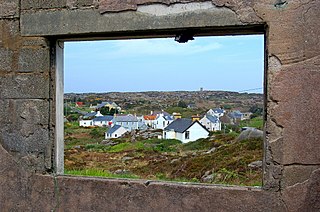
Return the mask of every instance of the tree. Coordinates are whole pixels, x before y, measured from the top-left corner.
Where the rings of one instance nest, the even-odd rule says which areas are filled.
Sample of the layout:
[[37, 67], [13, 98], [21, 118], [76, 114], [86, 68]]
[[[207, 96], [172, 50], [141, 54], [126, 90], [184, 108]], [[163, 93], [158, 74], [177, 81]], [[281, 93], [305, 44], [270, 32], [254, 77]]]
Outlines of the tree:
[[187, 106], [186, 102], [185, 102], [181, 100], [178, 102], [178, 107], [185, 108], [187, 108]]

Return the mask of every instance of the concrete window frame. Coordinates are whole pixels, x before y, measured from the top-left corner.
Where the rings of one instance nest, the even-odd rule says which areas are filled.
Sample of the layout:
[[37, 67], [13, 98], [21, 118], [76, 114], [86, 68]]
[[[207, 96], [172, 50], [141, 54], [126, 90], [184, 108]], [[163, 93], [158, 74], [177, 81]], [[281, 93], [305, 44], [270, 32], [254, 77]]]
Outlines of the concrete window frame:
[[[43, 211], [58, 211], [66, 209], [74, 211], [164, 211], [319, 211], [320, 146], [319, 103], [320, 83], [319, 60], [320, 45], [319, 38], [320, 30], [318, 26], [320, 2], [307, 0], [294, 1], [274, 0], [174, 0], [140, 0], [134, 1], [110, 0], [81, 0], [35, 1], [3, 0], [0, 6], [0, 90], [1, 118], [5, 122], [0, 135], [0, 172], [0, 189], [7, 192], [0, 192], [0, 204], [4, 210]], [[56, 117], [59, 98], [59, 71], [59, 55], [63, 46], [58, 40], [113, 38], [148, 37], [180, 33], [184, 30], [193, 30], [197, 33], [216, 35], [243, 34], [257, 32], [265, 33], [266, 56], [265, 72], [266, 70], [265, 90], [267, 106], [266, 115], [266, 135], [264, 163], [264, 181], [262, 189], [231, 186], [201, 186], [159, 182], [106, 179], [68, 176], [61, 175], [63, 167], [59, 165], [62, 161], [59, 156], [63, 151], [57, 144], [60, 120]], [[27, 117], [33, 117], [36, 122], [31, 122]]]
[[[56, 160], [57, 167], [56, 168], [56, 173], [60, 175], [64, 175], [64, 163], [63, 159], [64, 151], [64, 144], [63, 113], [63, 109], [64, 81], [64, 64], [64, 42], [79, 41], [92, 41], [109, 40], [130, 39], [149, 38], [153, 38], [172, 37], [173, 40], [177, 34], [186, 33], [190, 33], [195, 36], [211, 36], [250, 35], [264, 35], [264, 53], [263, 57], [264, 61], [263, 80], [264, 88], [264, 108], [267, 108], [266, 95], [267, 97], [266, 90], [267, 80], [266, 57], [267, 53], [266, 44], [266, 31], [267, 27], [264, 23], [245, 30], [244, 31], [237, 29], [229, 29], [224, 32], [224, 30], [212, 30], [208, 28], [186, 29], [173, 29], [164, 32], [160, 30], [156, 30], [149, 34], [149, 32], [143, 33], [140, 35], [133, 34], [129, 34], [124, 37], [120, 35], [116, 37], [112, 36], [111, 38], [107, 36], [103, 37], [99, 36], [99, 37], [66, 38], [67, 39], [60, 38], [52, 43], [56, 43], [55, 48], [55, 55], [54, 55], [56, 63], [55, 65], [56, 69], [56, 79], [55, 83], [56, 89], [56, 108], [55, 114], [57, 126], [55, 130], [56, 138], [55, 142]], [[264, 119], [264, 123], [266, 123], [266, 114], [263, 115]], [[185, 135], [186, 139], [189, 135], [188, 133]], [[265, 129], [263, 134], [265, 135]], [[264, 137], [264, 143], [265, 141], [265, 136]], [[262, 154], [265, 155], [265, 152]]]

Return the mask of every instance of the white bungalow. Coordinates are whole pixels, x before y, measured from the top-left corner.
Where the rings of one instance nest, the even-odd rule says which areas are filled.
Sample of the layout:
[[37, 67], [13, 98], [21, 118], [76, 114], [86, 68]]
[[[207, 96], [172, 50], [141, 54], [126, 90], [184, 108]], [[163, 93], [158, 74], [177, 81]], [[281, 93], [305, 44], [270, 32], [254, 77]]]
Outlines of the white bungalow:
[[116, 138], [120, 137], [125, 133], [129, 131], [125, 128], [119, 125], [115, 125], [109, 129], [105, 134], [105, 138], [107, 139], [112, 138]]
[[200, 123], [204, 126], [210, 131], [216, 131], [221, 130], [221, 123], [218, 117], [216, 116], [208, 115], [208, 114], [204, 116], [200, 121]]
[[153, 128], [156, 129], [163, 129], [168, 126], [168, 125], [174, 121], [174, 118], [172, 116], [168, 116], [163, 114], [159, 114], [154, 122]]
[[101, 126], [99, 127], [106, 126], [111, 126], [112, 124], [113, 116], [107, 115], [105, 116], [99, 116], [93, 119], [92, 122], [93, 120], [93, 125], [96, 126]]
[[79, 126], [82, 127], [89, 127], [93, 126], [93, 121], [91, 120], [80, 120], [79, 122]]
[[113, 124], [122, 126], [123, 127], [130, 131], [135, 130], [139, 128], [139, 122], [136, 116], [132, 115], [133, 114], [129, 114], [127, 115], [117, 115], [112, 119]]
[[177, 139], [183, 142], [183, 143], [187, 143], [193, 141], [195, 141], [201, 138], [207, 138], [209, 134], [209, 132], [200, 122], [196, 121], [192, 121], [191, 119], [187, 119], [181, 118], [182, 119], [177, 119], [175, 120], [165, 128], [164, 129], [163, 134], [163, 138], [166, 139]]
[[210, 109], [207, 113], [207, 115], [216, 116], [219, 118], [220, 117], [224, 115], [225, 111], [223, 109], [219, 108], [213, 108], [215, 109]]

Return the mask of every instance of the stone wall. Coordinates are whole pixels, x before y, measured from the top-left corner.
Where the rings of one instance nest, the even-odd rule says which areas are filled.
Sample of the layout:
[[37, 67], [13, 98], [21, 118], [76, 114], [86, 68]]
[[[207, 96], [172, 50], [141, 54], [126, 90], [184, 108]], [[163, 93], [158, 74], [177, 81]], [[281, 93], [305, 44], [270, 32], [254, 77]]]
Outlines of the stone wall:
[[[319, 27], [320, 13], [320, 2], [315, 0], [296, 0], [292, 1], [278, 0], [146, 0], [112, 1], [108, 0], [0, 0], [0, 181], [0, 205], [3, 211], [209, 211], [320, 211], [320, 104], [320, 31]], [[266, 39], [266, 133], [264, 167], [264, 185], [262, 189], [242, 187], [206, 186], [154, 182], [138, 180], [114, 180], [94, 178], [84, 178], [59, 175], [59, 162], [64, 157], [58, 153], [56, 129], [60, 126], [56, 118], [57, 107], [61, 106], [57, 101], [61, 96], [57, 95], [57, 68], [62, 56], [56, 53], [56, 39], [77, 39], [145, 36], [150, 37], [174, 34], [187, 29], [199, 34], [207, 33], [214, 35], [265, 33]]]

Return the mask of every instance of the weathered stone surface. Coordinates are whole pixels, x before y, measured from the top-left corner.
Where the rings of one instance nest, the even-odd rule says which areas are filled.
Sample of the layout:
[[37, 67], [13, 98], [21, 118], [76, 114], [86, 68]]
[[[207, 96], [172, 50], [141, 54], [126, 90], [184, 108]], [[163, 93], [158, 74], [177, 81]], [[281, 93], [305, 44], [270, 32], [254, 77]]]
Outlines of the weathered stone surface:
[[48, 176], [36, 175], [29, 172], [24, 169], [23, 163], [20, 161], [15, 159], [3, 149], [0, 144], [0, 186], [1, 190], [0, 195], [0, 199], [1, 211], [50, 211], [54, 209], [55, 204], [54, 185], [54, 181], [52, 176]]
[[316, 166], [308, 165], [310, 166], [296, 165], [290, 165], [292, 166], [288, 166], [284, 167], [283, 172], [283, 187], [292, 186], [299, 183], [303, 183], [305, 181], [309, 179], [313, 171], [320, 168], [320, 165]]
[[66, 7], [66, 4], [67, 0], [53, 0], [55, 1], [49, 0], [24, 0], [22, 1], [21, 2], [21, 8], [22, 10], [31, 9], [46, 9], [61, 8]]
[[282, 195], [283, 200], [286, 205], [288, 211], [296, 212], [305, 211], [319, 211], [320, 209], [320, 201], [319, 203], [320, 195], [320, 183], [319, 179], [320, 175], [320, 169], [318, 169], [313, 171], [309, 179], [301, 183], [298, 183], [292, 186], [287, 187], [283, 192]]
[[50, 55], [49, 48], [24, 48], [20, 50], [18, 65], [18, 72], [49, 72], [50, 66]]
[[283, 145], [282, 149], [283, 159], [282, 164], [291, 164], [295, 163], [302, 164], [320, 164], [320, 145], [318, 145], [320, 141], [320, 134], [319, 125], [320, 115], [319, 111], [320, 93], [319, 80], [320, 82], [320, 72], [315, 69], [305, 67], [302, 65], [297, 65], [284, 68], [282, 70], [277, 76], [270, 90], [270, 96], [279, 102], [272, 115], [279, 125], [283, 126]]
[[251, 189], [236, 187], [204, 186], [199, 187], [195, 185], [169, 184], [165, 183], [151, 183], [146, 186], [145, 182], [141, 181], [117, 180], [109, 180], [93, 178], [65, 177], [58, 177], [59, 207], [60, 212], [66, 209], [73, 211], [105, 211], [107, 206], [107, 211], [202, 211], [284, 211], [284, 206], [278, 197], [276, 193], [271, 193], [252, 188]]
[[1, 48], [0, 46], [0, 72], [8, 72], [12, 70], [12, 65], [14, 52], [12, 50], [5, 48]]
[[28, 98], [34, 99], [43, 98], [49, 98], [49, 77], [48, 73], [43, 73], [45, 74], [31, 74], [9, 75], [5, 75], [0, 77], [0, 98], [19, 98], [23, 99]]
[[21, 16], [21, 31], [23, 35], [32, 36], [59, 35], [67, 35], [72, 31], [78, 34], [84, 34], [92, 32], [100, 33], [107, 32], [111, 33], [122, 32], [132, 32], [142, 30], [164, 30], [180, 28], [203, 27], [215, 27], [228, 26], [230, 27], [241, 26], [245, 25], [240, 21], [232, 10], [225, 8], [214, 8], [207, 10], [203, 10], [200, 12], [196, 11], [163, 16], [151, 16], [148, 14], [129, 12], [123, 13], [116, 13], [106, 14], [102, 16], [96, 10], [59, 10], [53, 11], [23, 12]]
[[[320, 115], [319, 110], [320, 94], [319, 85], [320, 55], [319, 1], [309, 0], [289, 1], [267, 0], [219, 0], [205, 1], [140, 0], [136, 1], [62, 0], [55, 1], [41, 0], [0, 0], [0, 124], [0, 192], [0, 205], [2, 210], [7, 211], [107, 211], [286, 211], [320, 211], [320, 187], [319, 183], [320, 173], [318, 169], [320, 163], [319, 126]], [[170, 30], [197, 28], [206, 29], [210, 28], [215, 35], [243, 33], [244, 26], [248, 29], [245, 33], [255, 33], [257, 25], [266, 29], [268, 59], [267, 94], [268, 107], [267, 112], [266, 149], [264, 163], [264, 191], [250, 188], [203, 186], [132, 181], [62, 177], [55, 181], [53, 177], [31, 174], [37, 172], [52, 173], [56, 159], [54, 149], [55, 127], [54, 114], [48, 114], [55, 108], [54, 104], [49, 104], [47, 98], [55, 99], [55, 72], [47, 73], [48, 61], [46, 49], [50, 46], [44, 38], [21, 38], [20, 33], [20, 26], [23, 36], [58, 36], [62, 37], [123, 36], [132, 37], [142, 35], [152, 36], [167, 33], [176, 34]], [[188, 5], [185, 10], [177, 7], [177, 2], [205, 2], [207, 6], [211, 1], [213, 6], [201, 9]], [[19, 17], [19, 1], [23, 9], [21, 21]], [[114, 12], [102, 15], [98, 12], [110, 11]], [[124, 10], [134, 10], [129, 12], [117, 12]], [[32, 61], [34, 56], [38, 61]], [[96, 9], [100, 1], [100, 8]]]
[[6, 19], [4, 20], [0, 19], [0, 47], [1, 47], [12, 50], [16, 50], [19, 48], [20, 48], [21, 39], [20, 34], [19, 21], [15, 19]]
[[168, 5], [176, 3], [181, 3], [198, 2], [202, 2], [206, 0], [129, 0], [125, 1], [117, 0], [114, 1], [110, 0], [100, 0], [99, 3], [99, 9], [101, 13], [110, 12], [116, 12], [130, 10], [137, 10], [138, 6], [139, 5], [156, 3], [160, 3], [163, 4]]
[[0, 18], [8, 18], [19, 17], [19, 0], [0, 0]]
[[309, 180], [309, 184], [307, 188], [307, 191], [305, 201], [301, 208], [299, 208], [299, 211], [319, 211], [320, 209], [320, 180], [319, 182], [320, 176], [320, 169], [316, 169], [312, 174]]

